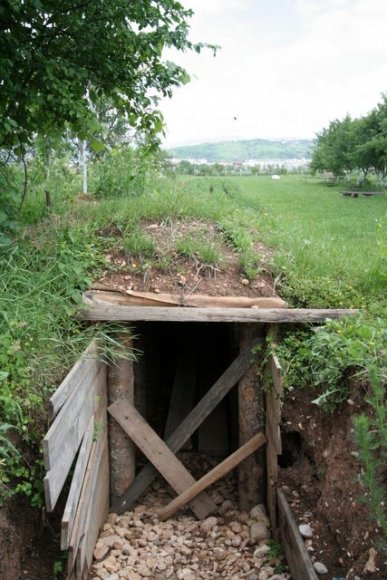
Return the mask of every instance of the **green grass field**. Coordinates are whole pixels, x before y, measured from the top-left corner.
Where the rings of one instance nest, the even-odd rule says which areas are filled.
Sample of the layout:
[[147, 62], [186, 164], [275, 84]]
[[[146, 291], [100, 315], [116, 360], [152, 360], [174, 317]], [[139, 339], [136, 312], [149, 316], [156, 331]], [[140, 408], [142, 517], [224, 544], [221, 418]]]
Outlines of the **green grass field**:
[[340, 187], [328, 187], [309, 177], [295, 176], [284, 176], [278, 181], [271, 180], [270, 176], [231, 178], [238, 187], [238, 203], [258, 213], [262, 239], [276, 249], [275, 268], [278, 273], [282, 271], [283, 276], [303, 303], [315, 306], [362, 306], [382, 299], [386, 278], [386, 246], [383, 229], [387, 210], [387, 198], [383, 196], [350, 198], [340, 195]]

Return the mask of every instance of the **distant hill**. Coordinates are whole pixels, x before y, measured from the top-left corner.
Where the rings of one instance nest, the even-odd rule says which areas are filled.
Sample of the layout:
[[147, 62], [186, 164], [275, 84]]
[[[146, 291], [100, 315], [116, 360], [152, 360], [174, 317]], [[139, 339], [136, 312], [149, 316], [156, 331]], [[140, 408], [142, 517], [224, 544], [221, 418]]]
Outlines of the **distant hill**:
[[254, 139], [250, 140], [227, 141], [214, 143], [205, 143], [197, 145], [178, 147], [167, 150], [171, 155], [179, 159], [205, 159], [210, 162], [242, 162], [252, 159], [263, 160], [280, 160], [310, 158], [313, 145], [313, 141], [309, 140], [277, 140]]

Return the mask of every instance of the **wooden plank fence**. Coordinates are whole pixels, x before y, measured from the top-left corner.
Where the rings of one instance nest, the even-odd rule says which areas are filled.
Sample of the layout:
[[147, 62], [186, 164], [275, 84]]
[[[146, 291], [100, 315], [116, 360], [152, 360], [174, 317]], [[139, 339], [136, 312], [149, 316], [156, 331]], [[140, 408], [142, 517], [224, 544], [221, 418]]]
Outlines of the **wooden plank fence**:
[[79, 580], [85, 578], [92, 562], [93, 552], [100, 528], [106, 520], [109, 507], [109, 462], [107, 436], [107, 367], [100, 359], [100, 349], [97, 341], [93, 341], [66, 377], [49, 401], [50, 415], [53, 421], [43, 441], [44, 460], [47, 471], [44, 483], [47, 511], [53, 511], [72, 467], [74, 467], [71, 484], [61, 523], [61, 549], [68, 549], [68, 578]]

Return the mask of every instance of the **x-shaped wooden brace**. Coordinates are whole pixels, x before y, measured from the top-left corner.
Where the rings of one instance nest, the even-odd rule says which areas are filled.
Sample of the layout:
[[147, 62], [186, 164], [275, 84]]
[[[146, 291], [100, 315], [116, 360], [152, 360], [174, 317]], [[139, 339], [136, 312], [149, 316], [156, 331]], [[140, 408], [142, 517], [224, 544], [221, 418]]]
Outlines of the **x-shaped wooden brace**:
[[[261, 340], [256, 340], [248, 348], [244, 349], [168, 439], [164, 443], [133, 406], [129, 402], [122, 400], [117, 401], [107, 409], [138, 447], [139, 447], [152, 463], [145, 466], [125, 492], [115, 503], [112, 507], [113, 511], [120, 513], [128, 509], [152, 481], [156, 474], [155, 467], [178, 494], [182, 494], [182, 500], [186, 497], [183, 492], [189, 492], [184, 503], [188, 502], [192, 510], [200, 520], [217, 509], [212, 500], [202, 491], [206, 487], [224, 475], [265, 442], [266, 438], [261, 434], [252, 438], [249, 442], [228, 458], [197, 483], [175, 454], [191, 436], [217, 405], [239, 380], [251, 365], [252, 350]], [[162, 513], [159, 515], [168, 517], [182, 505], [177, 498], [171, 504], [172, 508], [166, 515]], [[217, 475], [216, 480], [212, 477], [214, 470]]]

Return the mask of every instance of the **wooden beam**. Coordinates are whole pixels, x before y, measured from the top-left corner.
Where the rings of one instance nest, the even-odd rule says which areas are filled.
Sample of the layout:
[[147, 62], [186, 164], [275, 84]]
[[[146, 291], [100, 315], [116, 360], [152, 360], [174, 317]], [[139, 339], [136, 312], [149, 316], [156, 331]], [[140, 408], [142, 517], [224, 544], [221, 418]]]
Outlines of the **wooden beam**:
[[283, 491], [280, 488], [277, 492], [279, 521], [280, 531], [280, 536], [292, 577], [298, 580], [319, 580], [315, 571], [298, 529], [297, 525]]
[[[110, 483], [111, 501], [122, 495], [125, 490], [132, 482], [135, 476], [135, 447], [132, 441], [119, 426], [114, 420], [109, 422], [109, 449], [110, 471]], [[126, 358], [120, 358], [108, 368], [108, 399], [109, 405], [118, 400], [126, 400], [134, 405], [134, 378], [133, 361]], [[117, 337], [123, 350], [128, 354], [133, 346], [132, 341], [127, 335]]]
[[[124, 430], [147, 457], [176, 492], [181, 493], [196, 482], [188, 471], [169, 448], [158, 436], [138, 412], [135, 407], [126, 401], [121, 400], [108, 407], [109, 412]], [[216, 506], [206, 494], [201, 494], [190, 503], [190, 507], [195, 514], [199, 519], [203, 519], [210, 513], [216, 510]]]
[[[238, 384], [239, 435], [239, 446], [244, 445], [264, 424], [262, 387], [257, 372], [257, 364], [250, 367], [241, 378]], [[264, 491], [262, 483], [262, 477], [264, 473], [264, 454], [260, 453], [250, 457], [239, 466], [238, 471], [238, 498], [240, 511], [248, 512], [256, 505], [264, 501]], [[256, 331], [255, 325], [244, 325], [239, 328], [239, 342], [241, 350], [247, 346], [251, 341], [252, 337]]]
[[196, 482], [189, 488], [182, 493], [159, 512], [159, 519], [163, 521], [171, 517], [177, 511], [187, 503], [219, 479], [223, 477], [266, 442], [266, 438], [263, 433], [259, 433], [252, 438], [240, 448]]
[[176, 322], [231, 322], [252, 323], [256, 322], [269, 323], [305, 323], [312, 322], [321, 323], [329, 319], [338, 319], [347, 316], [357, 314], [359, 310], [345, 309], [297, 309], [275, 308], [202, 308], [180, 307], [173, 308], [163, 307], [153, 307], [129, 306], [104, 302], [93, 297], [91, 291], [84, 294], [84, 300], [87, 307], [78, 314], [81, 319], [92, 321], [153, 321]]
[[[252, 362], [252, 356], [251, 352], [253, 348], [260, 340], [253, 342], [243, 350], [227, 369], [214, 384], [190, 413], [173, 433], [166, 441], [166, 443], [172, 452], [177, 452], [193, 434], [218, 404], [234, 386], [250, 366]], [[113, 511], [119, 514], [129, 509], [138, 498], [145, 490], [157, 474], [157, 472], [153, 466], [148, 463], [136, 477], [133, 483], [117, 501], [112, 506]]]
[[[278, 537], [277, 508], [278, 464], [278, 457], [282, 452], [282, 445], [280, 427], [281, 422], [283, 383], [281, 365], [276, 355], [270, 354], [268, 358], [264, 374], [266, 398], [265, 421], [265, 429], [267, 438], [266, 453], [266, 503], [271, 523], [273, 536], [276, 540]], [[270, 343], [275, 346], [277, 342], [277, 328], [273, 326], [268, 330], [268, 338]]]
[[53, 394], [49, 400], [49, 420], [52, 421], [66, 401], [86, 378], [89, 373], [92, 373], [92, 369], [95, 365], [95, 362], [98, 357], [98, 340], [93, 340], [70, 371], [57, 389]]

